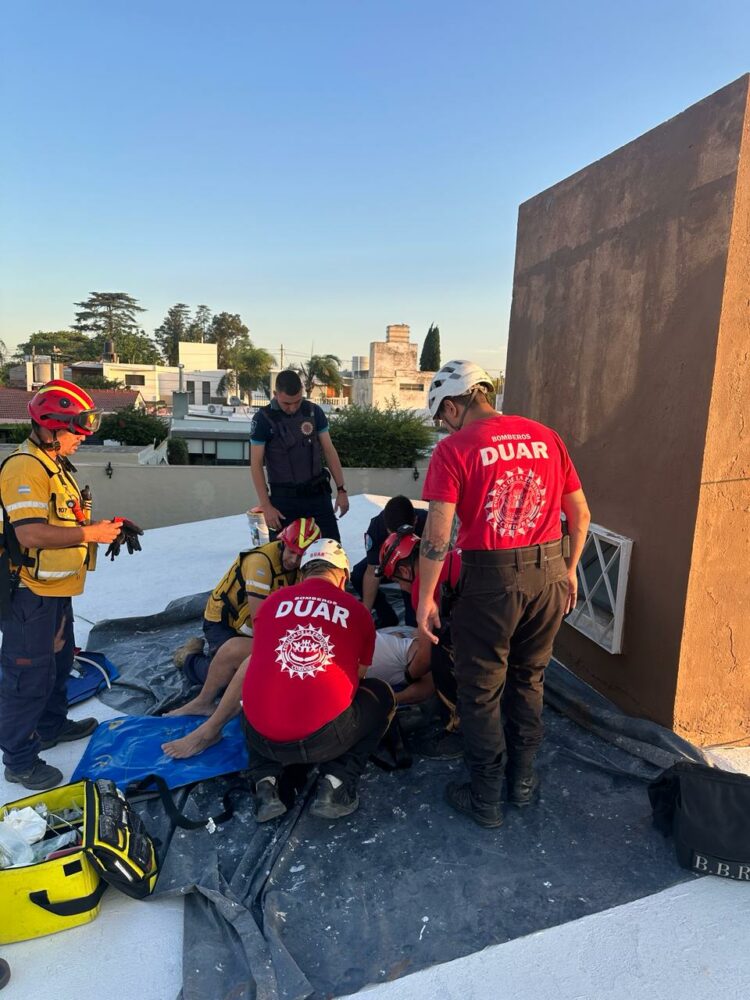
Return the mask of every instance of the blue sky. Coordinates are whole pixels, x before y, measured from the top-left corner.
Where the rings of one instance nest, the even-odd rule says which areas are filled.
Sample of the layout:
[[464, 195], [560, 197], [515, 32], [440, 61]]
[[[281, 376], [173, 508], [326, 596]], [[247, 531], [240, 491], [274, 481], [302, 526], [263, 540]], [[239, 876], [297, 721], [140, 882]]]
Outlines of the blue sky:
[[518, 204], [750, 70], [750, 4], [743, 2], [520, 3], [430, 0], [309, 0], [305, 2], [67, 2], [27, 2], [4, 4], [0, 37], [0, 337], [11, 347], [35, 330], [68, 327], [75, 303], [94, 290], [127, 290], [148, 310], [141, 319], [149, 334], [175, 301], [241, 313], [255, 343], [274, 351], [363, 354], [389, 323], [407, 322], [420, 345], [431, 321], [440, 325], [443, 357], [472, 356], [494, 371], [504, 367]]

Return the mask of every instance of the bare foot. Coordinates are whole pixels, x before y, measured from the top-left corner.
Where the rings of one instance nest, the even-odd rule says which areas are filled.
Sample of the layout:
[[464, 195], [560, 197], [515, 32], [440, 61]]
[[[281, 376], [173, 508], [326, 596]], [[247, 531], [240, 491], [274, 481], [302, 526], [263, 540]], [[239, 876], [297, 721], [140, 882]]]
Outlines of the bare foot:
[[209, 700], [200, 695], [184, 705], [164, 713], [165, 716], [199, 715], [210, 716], [214, 713], [215, 705], [213, 698]]
[[207, 723], [202, 723], [194, 731], [179, 739], [162, 744], [161, 748], [168, 756], [179, 759], [195, 756], [221, 740], [221, 731], [217, 732]]

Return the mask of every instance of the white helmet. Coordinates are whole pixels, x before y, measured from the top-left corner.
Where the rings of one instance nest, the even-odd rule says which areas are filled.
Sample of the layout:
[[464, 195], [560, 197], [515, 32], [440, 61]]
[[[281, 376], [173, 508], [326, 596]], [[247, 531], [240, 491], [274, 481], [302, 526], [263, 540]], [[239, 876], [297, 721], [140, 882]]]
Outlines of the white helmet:
[[445, 398], [463, 395], [475, 388], [485, 388], [494, 394], [495, 389], [494, 382], [487, 372], [474, 362], [463, 360], [454, 360], [445, 364], [436, 374], [431, 382], [428, 394], [428, 406], [431, 416], [435, 419], [442, 403]]
[[350, 572], [350, 565], [349, 560], [343, 548], [339, 542], [329, 538], [321, 538], [307, 547], [300, 561], [300, 569], [303, 570], [305, 566], [314, 561], [323, 561], [337, 568]]

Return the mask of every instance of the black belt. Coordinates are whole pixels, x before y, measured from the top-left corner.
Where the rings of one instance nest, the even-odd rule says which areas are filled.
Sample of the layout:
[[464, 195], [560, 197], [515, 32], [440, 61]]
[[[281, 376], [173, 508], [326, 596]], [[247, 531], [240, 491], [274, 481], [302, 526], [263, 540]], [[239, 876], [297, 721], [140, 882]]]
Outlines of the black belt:
[[315, 496], [328, 493], [330, 495], [331, 489], [328, 477], [321, 475], [305, 483], [293, 484], [279, 484], [269, 483], [269, 489], [271, 498], [298, 498]]
[[541, 565], [554, 558], [563, 556], [563, 538], [541, 544], [517, 548], [496, 550], [462, 550], [461, 557], [463, 566], [478, 568], [486, 568], [502, 566], [514, 566], [518, 568], [530, 565]]

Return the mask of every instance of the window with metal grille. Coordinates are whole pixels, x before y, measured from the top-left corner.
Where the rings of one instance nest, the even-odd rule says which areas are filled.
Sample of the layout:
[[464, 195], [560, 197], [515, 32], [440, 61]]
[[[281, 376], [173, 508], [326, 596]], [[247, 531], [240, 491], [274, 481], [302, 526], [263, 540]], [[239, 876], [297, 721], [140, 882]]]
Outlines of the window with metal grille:
[[421, 383], [401, 383], [398, 388], [402, 391], [408, 391], [421, 392], [425, 390], [425, 386]]
[[579, 588], [576, 606], [565, 621], [611, 653], [620, 653], [622, 649], [625, 601], [631, 554], [633, 544], [632, 540], [591, 523], [577, 571]]

